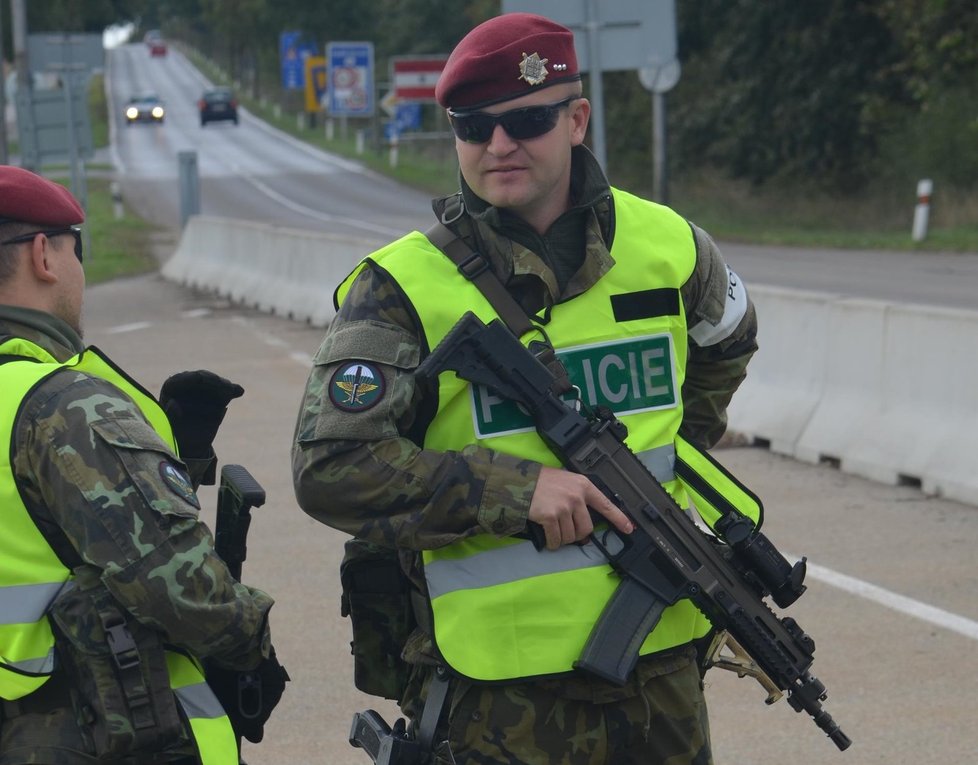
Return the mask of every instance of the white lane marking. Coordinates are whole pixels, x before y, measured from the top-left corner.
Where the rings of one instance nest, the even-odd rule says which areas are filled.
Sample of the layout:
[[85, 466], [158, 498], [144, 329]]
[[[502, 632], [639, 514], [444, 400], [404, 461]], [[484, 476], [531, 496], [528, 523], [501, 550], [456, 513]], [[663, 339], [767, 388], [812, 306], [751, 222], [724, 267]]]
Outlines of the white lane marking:
[[195, 309], [190, 309], [182, 312], [181, 317], [187, 319], [199, 318], [211, 315], [212, 311], [208, 308], [197, 308]]
[[[285, 341], [273, 335], [258, 329], [252, 321], [247, 317], [238, 315], [231, 317], [231, 322], [240, 325], [252, 333], [258, 340], [267, 345], [272, 347], [289, 349], [289, 344]], [[286, 356], [301, 366], [308, 369], [312, 367], [313, 363], [313, 357], [307, 353], [300, 351], [289, 351]]]
[[306, 353], [297, 351], [290, 354], [289, 357], [300, 365], [306, 368], [311, 368], [313, 365], [313, 357]]
[[237, 164], [232, 164], [231, 168], [238, 176], [252, 185], [262, 193], [286, 207], [294, 211], [328, 223], [338, 222], [359, 229], [388, 236], [398, 236], [403, 233], [403, 229], [397, 229], [341, 216], [336, 216], [313, 209], [296, 202], [281, 194], [253, 176], [244, 172]]
[[140, 321], [127, 324], [117, 325], [106, 330], [106, 334], [119, 334], [142, 330], [151, 327], [152, 323], [144, 321]]
[[858, 579], [809, 562], [808, 572], [813, 578], [849, 593], [877, 603], [893, 610], [922, 620], [972, 639], [978, 641], [978, 622], [890, 591]]

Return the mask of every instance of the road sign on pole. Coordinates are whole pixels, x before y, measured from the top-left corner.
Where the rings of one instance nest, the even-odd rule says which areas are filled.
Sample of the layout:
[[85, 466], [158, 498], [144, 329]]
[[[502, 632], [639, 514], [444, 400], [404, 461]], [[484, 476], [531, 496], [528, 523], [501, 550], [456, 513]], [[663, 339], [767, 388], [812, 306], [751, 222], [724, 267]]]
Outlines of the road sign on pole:
[[287, 90], [305, 90], [305, 83], [306, 59], [316, 54], [316, 48], [312, 43], [302, 41], [302, 33], [298, 31], [289, 31], [280, 33], [280, 59], [282, 78], [282, 87]]
[[43, 162], [53, 160], [69, 160], [74, 156], [89, 159], [94, 154], [91, 127], [88, 117], [87, 94], [83, 86], [72, 86], [73, 80], [65, 78], [60, 89], [26, 91], [18, 90], [16, 97], [20, 135], [20, 151], [26, 167], [39, 167]]
[[318, 112], [326, 106], [327, 83], [326, 60], [323, 56], [308, 56], [305, 60], [305, 84], [304, 88], [305, 100], [305, 110], [310, 113]]
[[410, 101], [415, 102], [435, 102], [435, 86], [447, 61], [447, 56], [396, 56], [391, 58], [391, 79], [393, 96], [400, 102]]
[[333, 42], [326, 45], [326, 56], [328, 72], [328, 110], [331, 116], [350, 117], [371, 117], [375, 112], [374, 81], [374, 50], [372, 42]]

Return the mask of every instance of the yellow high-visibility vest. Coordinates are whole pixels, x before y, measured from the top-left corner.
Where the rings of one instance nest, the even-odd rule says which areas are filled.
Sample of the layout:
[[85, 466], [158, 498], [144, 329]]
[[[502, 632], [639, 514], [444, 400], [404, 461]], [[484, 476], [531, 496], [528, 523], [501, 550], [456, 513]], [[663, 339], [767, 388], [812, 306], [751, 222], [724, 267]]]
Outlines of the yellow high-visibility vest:
[[[545, 331], [586, 404], [610, 406], [629, 430], [627, 444], [683, 506], [686, 499], [673, 471], [674, 443], [683, 413], [681, 394], [687, 355], [687, 324], [679, 290], [695, 268], [695, 241], [688, 223], [671, 210], [614, 189], [615, 218], [614, 267], [583, 294], [553, 307]], [[528, 540], [480, 534], [422, 554], [437, 647], [454, 671], [476, 680], [495, 681], [565, 673], [572, 669], [595, 623], [620, 581], [594, 545], [567, 545], [556, 551], [537, 551]], [[367, 257], [397, 282], [419, 318], [429, 349], [433, 349], [467, 310], [488, 322], [498, 315], [476, 286], [459, 274], [454, 264], [417, 231]], [[424, 447], [446, 451], [476, 444], [555, 467], [560, 464], [519, 409], [447, 371], [438, 378], [438, 410], [424, 438]], [[639, 650], [644, 655], [687, 643], [709, 631], [709, 621], [687, 600], [669, 607]], [[342, 301], [362, 265], [338, 288], [337, 299]], [[541, 338], [526, 334], [523, 343]]]
[[[0, 444], [8, 444], [0, 452], [0, 520], [5, 533], [0, 536], [0, 698], [16, 700], [42, 687], [56, 667], [53, 632], [46, 614], [50, 605], [65, 588], [73, 586], [73, 573], [61, 562], [32, 519], [21, 498], [10, 461], [14, 425], [23, 400], [41, 381], [63, 369], [73, 369], [108, 381], [130, 397], [163, 440], [177, 451], [170, 423], [156, 400], [92, 346], [65, 362], [59, 362], [37, 345], [16, 337], [0, 344], [0, 356], [15, 356], [24, 358], [0, 364], [0, 388], [4, 393], [0, 408]], [[224, 709], [205, 681], [198, 662], [184, 653], [167, 651], [166, 659], [172, 688], [187, 718], [204, 765], [237, 765], [238, 759], [236, 738]]]

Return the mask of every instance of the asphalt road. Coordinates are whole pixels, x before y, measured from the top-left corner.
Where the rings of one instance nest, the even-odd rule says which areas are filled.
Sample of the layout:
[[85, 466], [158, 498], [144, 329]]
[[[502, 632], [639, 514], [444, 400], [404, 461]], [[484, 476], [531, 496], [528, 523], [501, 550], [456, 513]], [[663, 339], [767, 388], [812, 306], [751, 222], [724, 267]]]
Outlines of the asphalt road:
[[749, 284], [760, 284], [901, 303], [914, 303], [978, 311], [978, 254], [863, 250], [838, 250], [765, 246], [745, 244], [722, 243], [722, 250], [730, 265]]
[[[826, 708], [855, 743], [842, 755], [805, 715], [795, 714], [783, 700], [768, 708], [759, 685], [715, 669], [707, 677], [717, 764], [767, 763], [919, 765], [972, 762], [978, 749], [978, 729], [973, 723], [978, 694], [973, 681], [978, 674], [978, 573], [972, 548], [978, 535], [977, 509], [925, 496], [913, 488], [884, 486], [843, 474], [827, 466], [804, 465], [756, 448], [723, 449], [717, 456], [765, 501], [765, 531], [785, 553], [810, 559], [809, 590], [789, 611], [814, 638], [818, 647], [813, 671], [830, 690]], [[151, 275], [92, 287], [86, 295], [86, 336], [154, 392], [173, 371], [207, 367], [242, 383], [247, 394], [232, 404], [216, 446], [221, 461], [247, 465], [269, 493], [266, 505], [255, 512], [244, 578], [268, 590], [278, 600], [271, 616], [275, 645], [294, 678], [260, 746], [245, 745], [249, 765], [313, 764], [364, 765], [367, 756], [346, 744], [352, 712], [373, 706], [392, 720], [397, 710], [387, 702], [365, 696], [353, 689], [349, 624], [339, 616], [338, 568], [344, 537], [311, 519], [297, 508], [291, 486], [289, 449], [301, 392], [322, 332], [305, 325], [235, 307], [208, 295], [196, 294]], [[203, 490], [204, 519], [213, 520], [214, 489]]]
[[[425, 222], [431, 216], [429, 197], [398, 185], [356, 163], [309, 147], [241, 110], [239, 126], [225, 121], [200, 127], [196, 102], [208, 81], [179, 51], [171, 47], [167, 57], [151, 57], [143, 44], [130, 44], [108, 51], [107, 77], [113, 153], [126, 199], [141, 215], [164, 226], [175, 227], [180, 223], [179, 156], [183, 151], [195, 153], [200, 186], [200, 210], [203, 214], [266, 222], [276, 225], [390, 239]], [[134, 92], [154, 91], [165, 104], [166, 116], [163, 124], [142, 123], [125, 126], [124, 104]]]

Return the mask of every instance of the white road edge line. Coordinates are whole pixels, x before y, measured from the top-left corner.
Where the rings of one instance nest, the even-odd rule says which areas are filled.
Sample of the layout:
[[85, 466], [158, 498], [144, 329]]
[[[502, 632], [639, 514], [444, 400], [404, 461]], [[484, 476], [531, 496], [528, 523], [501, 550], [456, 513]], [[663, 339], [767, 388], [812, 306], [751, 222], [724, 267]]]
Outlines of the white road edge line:
[[969, 619], [890, 591], [858, 579], [809, 562], [808, 573], [813, 578], [849, 593], [869, 600], [901, 613], [917, 618], [974, 640], [978, 640], [978, 622]]
[[145, 321], [138, 321], [132, 323], [113, 326], [104, 331], [107, 334], [119, 334], [142, 330], [153, 326], [152, 323]]
[[307, 207], [284, 196], [250, 174], [243, 171], [239, 166], [232, 164], [231, 168], [241, 178], [252, 185], [259, 191], [283, 206], [294, 211], [324, 222], [340, 222], [348, 226], [388, 236], [397, 236], [403, 231], [358, 220], [333, 215]]

